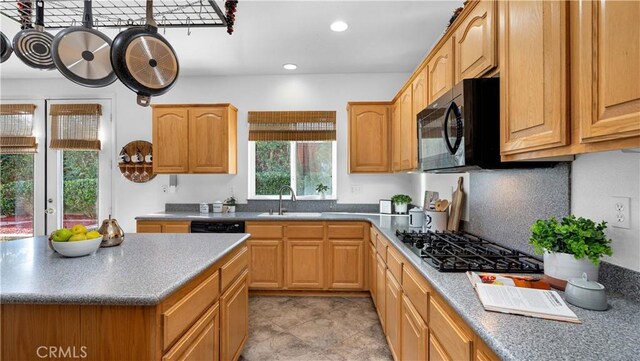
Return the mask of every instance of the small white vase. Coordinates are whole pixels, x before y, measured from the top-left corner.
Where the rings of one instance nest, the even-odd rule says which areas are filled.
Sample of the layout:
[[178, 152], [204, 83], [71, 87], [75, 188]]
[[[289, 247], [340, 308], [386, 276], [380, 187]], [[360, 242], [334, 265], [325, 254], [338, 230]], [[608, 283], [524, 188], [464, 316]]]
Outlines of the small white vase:
[[398, 214], [406, 214], [407, 212], [407, 206], [406, 202], [405, 204], [394, 203], [395, 209], [395, 213]]
[[229, 205], [228, 208], [229, 206], [228, 211], [230, 213], [235, 213], [235, 205]]
[[324, 200], [326, 199], [326, 195], [325, 192], [320, 192], [320, 199]]
[[561, 253], [556, 253], [544, 252], [544, 273], [547, 277], [551, 285], [555, 287], [563, 290], [567, 280], [571, 278], [580, 278], [584, 272], [587, 274], [589, 280], [596, 281], [598, 280], [598, 276], [599, 266], [595, 266], [590, 259], [586, 258], [580, 259], [576, 259], [573, 254]]

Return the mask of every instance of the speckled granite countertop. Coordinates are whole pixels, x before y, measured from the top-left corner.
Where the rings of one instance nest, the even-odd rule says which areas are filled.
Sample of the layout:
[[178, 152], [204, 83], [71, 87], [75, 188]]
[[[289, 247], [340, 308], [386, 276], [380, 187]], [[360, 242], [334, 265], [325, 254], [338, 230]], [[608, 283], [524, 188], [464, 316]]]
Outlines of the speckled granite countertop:
[[48, 248], [47, 237], [38, 237], [0, 243], [0, 303], [80, 304], [127, 305], [152, 305], [157, 304], [231, 251], [247, 238], [248, 234], [127, 234], [121, 246], [100, 249], [93, 255], [75, 258], [65, 258]]
[[258, 217], [259, 213], [209, 214], [202, 217], [197, 212], [169, 213], [161, 212], [140, 217], [136, 219], [192, 220], [196, 219], [263, 220], [368, 220], [379, 229], [401, 252], [412, 265], [428, 279], [433, 287], [459, 314], [476, 333], [504, 360], [623, 360], [627, 361], [640, 360], [640, 303], [627, 299], [615, 294], [609, 294], [610, 309], [604, 312], [590, 311], [569, 305], [581, 320], [583, 324], [574, 324], [485, 311], [465, 275], [460, 273], [440, 273], [423, 261], [396, 238], [395, 233], [397, 229], [406, 229], [408, 225], [408, 217], [401, 217], [359, 214], [323, 213], [319, 218], [279, 217]]

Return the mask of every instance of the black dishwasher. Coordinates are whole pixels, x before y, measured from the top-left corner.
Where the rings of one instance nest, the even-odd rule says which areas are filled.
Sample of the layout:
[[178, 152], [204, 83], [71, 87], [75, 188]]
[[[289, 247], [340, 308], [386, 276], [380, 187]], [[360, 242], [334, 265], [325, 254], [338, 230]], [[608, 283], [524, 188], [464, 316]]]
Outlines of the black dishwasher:
[[191, 221], [191, 233], [245, 233], [245, 225], [244, 221]]

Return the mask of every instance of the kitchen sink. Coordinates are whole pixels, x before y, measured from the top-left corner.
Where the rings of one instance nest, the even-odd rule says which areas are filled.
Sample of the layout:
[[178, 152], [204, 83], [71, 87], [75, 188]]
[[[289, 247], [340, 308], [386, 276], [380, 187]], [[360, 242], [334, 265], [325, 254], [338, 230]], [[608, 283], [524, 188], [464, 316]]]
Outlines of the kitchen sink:
[[267, 213], [262, 213], [257, 216], [262, 217], [275, 217], [273, 218], [282, 217], [286, 217], [307, 218], [321, 217], [322, 213], [314, 212], [286, 212], [282, 215], [280, 215], [276, 213], [271, 214]]

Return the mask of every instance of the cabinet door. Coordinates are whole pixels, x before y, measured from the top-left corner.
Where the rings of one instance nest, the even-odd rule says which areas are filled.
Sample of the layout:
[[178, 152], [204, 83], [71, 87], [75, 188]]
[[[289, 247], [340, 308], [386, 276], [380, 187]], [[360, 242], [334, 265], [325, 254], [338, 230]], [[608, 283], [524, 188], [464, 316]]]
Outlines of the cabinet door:
[[327, 244], [329, 245], [328, 258], [329, 288], [334, 289], [341, 289], [362, 290], [364, 287], [364, 240], [332, 240]]
[[286, 280], [285, 284], [287, 288], [294, 289], [320, 289], [324, 288], [324, 275], [323, 268], [324, 253], [323, 248], [324, 240], [287, 240], [285, 243], [285, 256], [286, 260], [285, 264]]
[[499, 1], [500, 51], [501, 152], [505, 155], [562, 146], [569, 142], [569, 126], [567, 96], [567, 10], [568, 2], [560, 1]]
[[455, 42], [455, 84], [464, 79], [480, 77], [488, 71], [496, 66], [497, 54], [497, 48], [495, 18], [495, 10], [497, 2], [485, 0], [481, 0], [475, 6], [457, 29], [454, 36]]
[[429, 88], [428, 98], [431, 103], [448, 91], [453, 87], [453, 38], [450, 38], [434, 55], [428, 63], [428, 70]]
[[401, 324], [401, 354], [404, 360], [426, 361], [428, 352], [428, 327], [410, 301], [404, 294], [402, 297]]
[[376, 287], [377, 286], [376, 279], [376, 273], [377, 268], [376, 253], [375, 246], [370, 243], [369, 246], [369, 287], [372, 299], [377, 308]]
[[397, 99], [393, 104], [391, 108], [391, 117], [392, 127], [391, 131], [392, 135], [392, 172], [398, 172], [402, 170], [401, 162], [402, 163], [401, 157], [403, 136], [401, 128], [402, 126], [401, 119], [401, 100]]
[[572, 59], [572, 68], [579, 70], [578, 75], [574, 72], [572, 92], [577, 92], [575, 99], [579, 102], [573, 106], [578, 107], [581, 113], [576, 115], [580, 122], [580, 143], [587, 143], [631, 137], [640, 135], [640, 25], [640, 1], [581, 1], [580, 5], [570, 4], [579, 8], [576, 21], [577, 27], [572, 28], [572, 43], [578, 46]]
[[187, 108], [175, 107], [177, 108], [153, 108], [153, 169], [154, 173], [187, 173], [189, 168], [189, 140], [188, 142], [189, 130], [188, 112]]
[[412, 115], [410, 125], [411, 123], [411, 159], [410, 161], [411, 169], [417, 168], [418, 164], [418, 145], [417, 134], [418, 130], [417, 123], [417, 114], [425, 108], [429, 104], [428, 95], [428, 68], [426, 65], [420, 72], [414, 80], [412, 84]]
[[377, 254], [376, 261], [376, 301], [377, 310], [383, 330], [385, 330], [386, 308], [385, 309], [386, 286], [386, 266], [384, 260]]
[[[400, 148], [401, 152], [401, 170], [408, 170], [412, 169], [413, 146], [417, 146], [417, 138], [414, 142], [413, 136], [414, 128], [415, 128], [417, 133], [417, 127], [416, 118], [413, 112], [412, 103], [412, 90], [410, 86], [401, 94], [400, 101], [400, 122], [401, 144]], [[416, 127], [413, 126], [413, 123], [416, 123]]]
[[401, 313], [402, 293], [400, 285], [388, 269], [386, 272], [385, 311], [385, 326], [387, 340], [394, 360], [402, 360], [404, 356], [401, 353]]
[[220, 360], [237, 360], [248, 337], [248, 286], [247, 279], [248, 271], [244, 271], [240, 278], [220, 297]]
[[229, 140], [229, 131], [226, 108], [203, 108], [198, 107], [189, 109], [189, 158], [190, 172], [195, 173], [227, 173], [228, 169]]
[[250, 276], [249, 287], [253, 289], [281, 289], [283, 286], [283, 240], [252, 240], [248, 241], [249, 254], [250, 258], [249, 264]]
[[448, 356], [446, 352], [442, 346], [434, 336], [432, 333], [429, 337], [429, 361], [452, 361], [452, 359]]
[[380, 173], [389, 172], [390, 167], [389, 160], [389, 117], [390, 105], [351, 105], [349, 108], [350, 127], [349, 128], [349, 169], [351, 173]]

